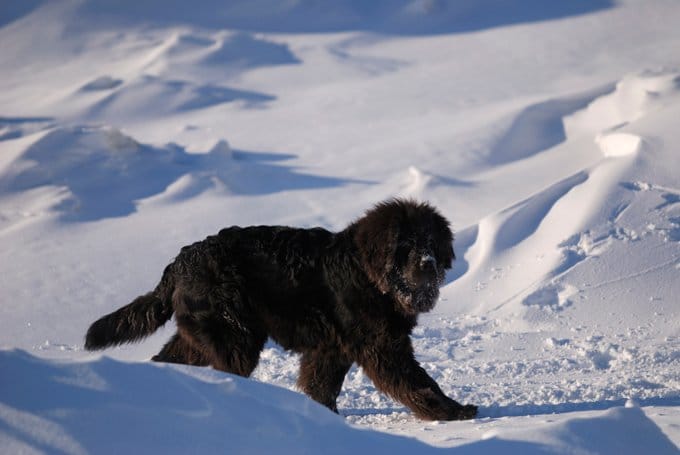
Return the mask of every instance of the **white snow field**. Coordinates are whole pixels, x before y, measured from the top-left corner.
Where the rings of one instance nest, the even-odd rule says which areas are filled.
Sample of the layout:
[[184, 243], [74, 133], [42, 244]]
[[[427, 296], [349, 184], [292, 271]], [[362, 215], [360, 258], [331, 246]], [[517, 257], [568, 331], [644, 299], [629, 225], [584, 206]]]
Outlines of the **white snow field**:
[[[0, 453], [429, 453], [480, 453], [679, 454], [680, 441], [680, 3], [675, 0], [529, 0], [223, 1], [3, 0], [0, 4]], [[437, 308], [422, 317], [412, 337], [419, 360], [447, 394], [461, 402], [480, 405], [478, 419], [462, 422], [424, 422], [378, 391], [356, 366], [347, 375], [335, 415], [295, 390], [298, 358], [269, 342], [251, 380], [205, 369], [148, 362], [173, 332], [173, 322], [143, 342], [92, 354], [82, 349], [88, 324], [153, 288], [179, 248], [230, 225], [280, 224], [340, 230], [379, 200], [398, 196], [430, 201], [453, 222], [457, 260], [446, 281]]]

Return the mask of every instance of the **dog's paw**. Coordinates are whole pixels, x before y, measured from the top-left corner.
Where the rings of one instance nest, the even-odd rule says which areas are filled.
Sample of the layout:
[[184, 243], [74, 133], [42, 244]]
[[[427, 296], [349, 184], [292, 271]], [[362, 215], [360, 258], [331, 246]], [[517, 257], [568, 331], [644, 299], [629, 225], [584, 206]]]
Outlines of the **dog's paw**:
[[451, 399], [451, 404], [446, 411], [445, 416], [437, 416], [433, 418], [431, 417], [434, 420], [447, 420], [451, 421], [458, 420], [467, 420], [474, 419], [477, 415], [478, 407], [474, 405], [462, 405], [452, 400]]
[[465, 420], [474, 419], [477, 415], [478, 411], [478, 407], [474, 405], [469, 405], [469, 404], [461, 407], [458, 412], [458, 420]]

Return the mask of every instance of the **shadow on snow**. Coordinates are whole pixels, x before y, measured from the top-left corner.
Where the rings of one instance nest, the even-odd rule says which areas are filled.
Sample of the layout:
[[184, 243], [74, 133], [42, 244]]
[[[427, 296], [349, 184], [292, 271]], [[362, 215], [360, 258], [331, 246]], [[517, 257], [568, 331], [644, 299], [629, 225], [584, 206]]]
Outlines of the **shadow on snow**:
[[[551, 20], [586, 14], [614, 7], [614, 0], [571, 0], [567, 2], [536, 0], [480, 0], [472, 2], [448, 1], [381, 0], [371, 1], [344, 0], [332, 2], [319, 2], [315, 0], [302, 0], [294, 2], [250, 2], [246, 0], [204, 0], [197, 3], [191, 3], [180, 0], [129, 2], [121, 9], [120, 2], [113, 0], [89, 0], [76, 7], [78, 12], [101, 24], [189, 25], [201, 28], [242, 30], [256, 32], [289, 33], [322, 33], [352, 31], [365, 31], [397, 35], [422, 35], [469, 32], [503, 26]], [[47, 0], [25, 2], [13, 1], [0, 17], [0, 27], [20, 18]]]
[[267, 153], [231, 150], [225, 142], [221, 142], [206, 154], [187, 153], [183, 148], [173, 144], [157, 147], [138, 143], [118, 130], [105, 127], [71, 127], [54, 129], [28, 148], [0, 178], [0, 193], [14, 193], [44, 186], [51, 186], [68, 189], [68, 194], [56, 207], [62, 219], [70, 221], [90, 221], [113, 217], [125, 216], [136, 211], [136, 201], [154, 196], [159, 196], [170, 201], [186, 200], [208, 190], [216, 190], [238, 195], [261, 195], [293, 190], [332, 188], [354, 183], [370, 183], [362, 181], [307, 174], [281, 163], [296, 158], [293, 154]]

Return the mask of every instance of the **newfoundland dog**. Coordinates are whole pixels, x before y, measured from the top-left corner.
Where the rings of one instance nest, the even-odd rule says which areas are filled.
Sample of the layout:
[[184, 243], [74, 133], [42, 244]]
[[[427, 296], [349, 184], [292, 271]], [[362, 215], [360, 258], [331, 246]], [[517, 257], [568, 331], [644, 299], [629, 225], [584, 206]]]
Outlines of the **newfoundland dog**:
[[415, 359], [410, 335], [419, 314], [431, 310], [436, 302], [442, 282], [455, 257], [452, 246], [453, 236], [446, 219], [429, 204], [397, 199], [380, 203], [341, 232], [333, 233], [321, 228], [304, 229], [276, 226], [228, 227], [202, 241], [184, 247], [174, 261], [167, 266], [157, 287], [151, 292], [93, 323], [86, 335], [85, 349], [92, 350], [143, 339], [176, 315], [177, 332], [153, 359], [157, 361], [209, 366], [223, 371], [249, 377], [269, 336], [284, 348], [301, 354], [298, 385], [310, 397], [337, 412], [336, 403], [345, 375], [355, 361], [380, 390], [407, 406], [420, 418], [432, 420], [454, 420], [475, 418], [477, 406], [460, 404], [446, 396]]

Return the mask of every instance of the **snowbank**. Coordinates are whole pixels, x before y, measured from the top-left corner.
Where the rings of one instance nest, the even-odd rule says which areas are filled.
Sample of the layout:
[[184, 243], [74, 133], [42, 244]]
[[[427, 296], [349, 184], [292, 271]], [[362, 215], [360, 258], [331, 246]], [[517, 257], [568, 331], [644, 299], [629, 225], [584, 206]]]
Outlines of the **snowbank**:
[[[221, 451], [226, 434], [242, 449], [317, 447], [322, 435], [342, 450], [435, 450], [430, 446], [506, 452], [612, 452], [642, 445], [664, 452], [668, 438], [680, 445], [680, 305], [680, 163], [678, 156], [680, 105], [680, 3], [671, 1], [408, 0], [346, 1], [204, 0], [198, 6], [181, 1], [7, 0], [0, 11], [0, 347], [15, 350], [2, 354], [0, 448], [97, 453], [124, 443], [129, 450], [153, 442], [180, 452], [188, 441]], [[422, 316], [412, 338], [418, 360], [450, 397], [481, 406], [476, 422], [424, 423], [375, 389], [359, 368], [350, 369], [337, 403], [346, 422], [357, 427], [418, 438], [422, 443], [357, 431], [295, 393], [298, 358], [269, 343], [253, 378], [281, 389], [201, 370], [145, 364], [175, 330], [172, 322], [144, 342], [106, 351], [114, 360], [93, 358], [81, 348], [90, 322], [148, 291], [180, 248], [230, 225], [276, 224], [341, 229], [377, 201], [396, 195], [430, 200], [453, 222], [457, 260], [434, 311]], [[622, 408], [631, 397], [642, 407]]]
[[12, 373], [2, 377], [0, 447], [4, 454], [32, 450], [74, 454], [89, 453], [136, 453], [143, 452], [166, 453], [345, 453], [356, 450], [402, 451], [407, 452], [432, 450], [428, 446], [415, 440], [351, 428], [338, 416], [300, 394], [234, 376], [200, 370], [189, 373], [188, 369], [144, 363], [123, 363], [105, 358], [88, 362], [60, 362], [41, 360], [19, 351], [2, 351], [0, 355], [1, 369]]
[[[51, 361], [37, 358], [20, 351], [0, 351], [0, 369], [11, 374], [2, 376], [0, 392], [0, 451], [7, 453], [41, 451], [66, 454], [105, 453], [351, 453], [362, 452], [385, 453], [433, 453], [442, 451], [413, 439], [353, 428], [325, 408], [300, 394], [276, 387], [206, 369], [142, 363], [125, 363], [105, 358], [83, 362]], [[453, 453], [478, 453], [494, 450], [526, 454], [566, 451], [574, 452], [635, 454], [647, 451], [659, 455], [677, 453], [677, 449], [659, 429], [638, 407], [616, 408], [589, 418], [576, 417], [537, 429], [484, 434], [481, 441], [446, 451]]]

